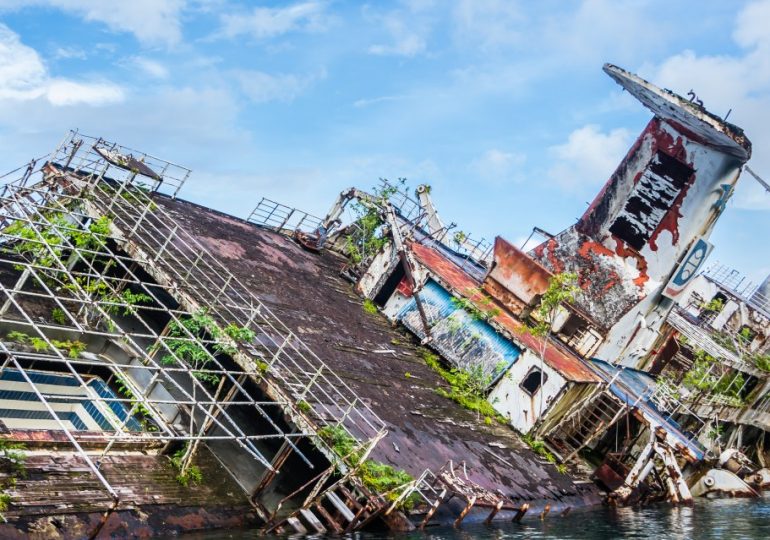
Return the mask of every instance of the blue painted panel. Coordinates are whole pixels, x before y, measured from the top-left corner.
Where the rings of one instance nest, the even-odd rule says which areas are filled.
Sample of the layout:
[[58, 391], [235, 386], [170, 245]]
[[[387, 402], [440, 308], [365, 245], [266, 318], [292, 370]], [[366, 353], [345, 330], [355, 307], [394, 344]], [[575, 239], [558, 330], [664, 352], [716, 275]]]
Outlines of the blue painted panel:
[[[95, 390], [101, 398], [116, 399], [117, 397], [113, 391], [100, 379], [93, 379], [87, 384]], [[116, 416], [123, 422], [128, 416], [128, 409], [123, 402], [112, 401], [107, 402], [107, 404]], [[142, 431], [142, 425], [132, 416], [126, 423], [126, 428], [130, 431]]]
[[651, 398], [656, 389], [656, 380], [649, 374], [638, 370], [622, 366], [618, 366], [597, 358], [590, 358], [590, 364], [596, 373], [609, 383], [611, 392], [617, 397], [629, 405], [642, 409], [644, 413], [651, 416], [671, 434], [691, 450], [698, 460], [703, 459], [706, 450], [697, 440], [694, 434], [684, 431], [678, 423], [667, 414], [661, 411]]
[[[492, 375], [492, 384], [513, 364], [521, 353], [521, 349], [500, 334], [487, 322], [473, 318], [470, 314], [453, 303], [451, 294], [433, 280], [428, 280], [419, 295], [430, 326], [433, 339], [430, 345], [457, 367], [468, 370], [480, 365], [485, 375]], [[404, 325], [421, 338], [426, 338], [415, 299], [411, 299], [400, 311], [397, 317]]]
[[[46, 397], [47, 402], [54, 403], [80, 404], [85, 412], [105, 431], [111, 431], [116, 429], [91, 400], [74, 399], [61, 396], [59, 397]], [[28, 370], [25, 372], [34, 383], [58, 386], [75, 387], [80, 384], [75, 377], [68, 375], [60, 375]], [[35, 402], [39, 401], [38, 395], [31, 391], [0, 389], [0, 400], [6, 400]], [[116, 394], [100, 379], [93, 379], [88, 383], [102, 398], [117, 399]], [[0, 375], [0, 381], [26, 382], [21, 373], [17, 369], [7, 368]], [[122, 422], [128, 415], [128, 410], [123, 403], [115, 401], [107, 401], [107, 405]], [[17, 410], [16, 415], [6, 413], [6, 417], [21, 418], [51, 418], [46, 411], [42, 416], [17, 416], [23, 414], [33, 415], [43, 411], [35, 411]], [[75, 415], [64, 419], [70, 420], [77, 429], [87, 430], [86, 425], [76, 413], [59, 413], [59, 415]], [[132, 415], [126, 423], [126, 428], [130, 431], [142, 431], [142, 425]], [[3, 412], [15, 409], [2, 409]]]

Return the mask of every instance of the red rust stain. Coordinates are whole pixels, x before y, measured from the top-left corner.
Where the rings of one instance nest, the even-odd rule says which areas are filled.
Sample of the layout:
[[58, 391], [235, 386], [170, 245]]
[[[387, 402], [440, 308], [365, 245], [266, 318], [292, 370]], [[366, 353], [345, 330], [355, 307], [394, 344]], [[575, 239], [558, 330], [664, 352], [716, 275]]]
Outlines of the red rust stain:
[[597, 242], [589, 241], [585, 241], [578, 250], [578, 254], [582, 257], [587, 259], [591, 258], [591, 254], [593, 253], [604, 256], [611, 257], [614, 255], [612, 251], [603, 245]]
[[397, 291], [401, 294], [406, 297], [411, 297], [413, 294], [413, 288], [411, 284], [405, 276], [399, 283], [397, 287]]
[[552, 238], [547, 242], [548, 250], [547, 258], [551, 266], [552, 271], [556, 274], [564, 272], [564, 266], [563, 262], [556, 258], [555, 252], [557, 245], [556, 239]]

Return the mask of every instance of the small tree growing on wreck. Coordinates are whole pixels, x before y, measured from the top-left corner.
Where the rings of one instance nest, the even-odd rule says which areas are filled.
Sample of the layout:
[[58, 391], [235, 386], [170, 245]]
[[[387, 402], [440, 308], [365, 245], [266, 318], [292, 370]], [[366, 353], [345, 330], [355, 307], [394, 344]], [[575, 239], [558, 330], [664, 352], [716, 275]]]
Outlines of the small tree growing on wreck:
[[[564, 303], [572, 303], [581, 289], [577, 284], [578, 278], [577, 273], [561, 273], [553, 275], [550, 279], [547, 290], [542, 294], [538, 306], [533, 312], [533, 321], [524, 330], [541, 339], [538, 352], [540, 360], [540, 384], [542, 385], [544, 359], [549, 341], [553, 332], [553, 324]], [[542, 414], [543, 408], [544, 393], [541, 388], [538, 415]]]
[[[356, 227], [345, 238], [345, 249], [354, 266], [358, 266], [383, 248], [388, 240], [382, 234], [382, 229], [385, 224], [384, 209], [389, 202], [391, 197], [398, 192], [399, 186], [388, 184], [386, 180], [384, 187], [375, 188], [371, 200], [360, 200], [353, 203], [352, 209], [356, 216], [355, 223]], [[406, 178], [398, 178], [398, 185], [403, 186], [407, 182]]]

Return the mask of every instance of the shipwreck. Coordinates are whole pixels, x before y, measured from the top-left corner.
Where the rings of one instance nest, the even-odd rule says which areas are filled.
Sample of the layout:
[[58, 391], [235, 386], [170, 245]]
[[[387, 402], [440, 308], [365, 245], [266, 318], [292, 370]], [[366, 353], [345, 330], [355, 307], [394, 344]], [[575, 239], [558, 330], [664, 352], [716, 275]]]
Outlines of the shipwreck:
[[373, 190], [345, 189], [323, 218], [264, 198], [244, 220], [179, 198], [189, 169], [118, 144], [72, 131], [50, 156], [17, 169], [2, 188], [0, 235], [0, 456], [3, 465], [0, 532], [4, 537], [91, 538], [113, 535], [150, 536], [216, 527], [251, 527], [270, 533], [344, 533], [370, 528], [405, 530], [472, 521], [540, 519], [604, 501], [619, 505], [661, 499], [682, 503], [696, 495], [757, 494], [769, 483], [764, 445], [770, 415], [768, 287], [737, 286], [734, 273], [704, 266], [711, 249], [709, 236], [751, 154], [751, 144], [739, 128], [706, 111], [700, 103], [676, 95], [609, 64], [604, 71], [652, 111], [652, 119], [577, 224], [555, 235], [535, 228], [542, 242], [528, 252], [499, 237], [492, 242], [477, 240], [441, 219], [424, 184], [411, 193], [400, 183], [383, 182]]

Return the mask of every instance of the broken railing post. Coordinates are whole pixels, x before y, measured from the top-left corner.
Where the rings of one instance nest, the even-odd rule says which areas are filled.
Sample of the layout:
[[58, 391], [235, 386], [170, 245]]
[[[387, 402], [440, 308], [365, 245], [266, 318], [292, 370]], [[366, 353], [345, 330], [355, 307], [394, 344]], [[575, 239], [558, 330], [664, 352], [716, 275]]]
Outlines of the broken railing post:
[[490, 524], [492, 520], [502, 507], [504, 503], [503, 499], [500, 499], [487, 517], [484, 522], [486, 525]]
[[456, 520], [455, 519], [454, 526], [456, 528], [461, 526], [462, 522], [467, 515], [475, 504], [477, 497], [473, 494], [468, 500], [468, 502], [466, 506]]
[[529, 508], [529, 503], [525, 503], [520, 506], [515, 515], [512, 519], [513, 522], [518, 523], [519, 523], [527, 512]]

